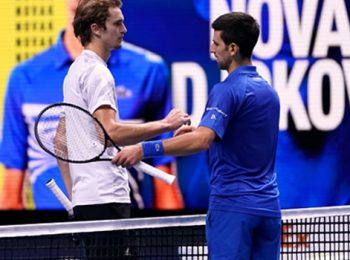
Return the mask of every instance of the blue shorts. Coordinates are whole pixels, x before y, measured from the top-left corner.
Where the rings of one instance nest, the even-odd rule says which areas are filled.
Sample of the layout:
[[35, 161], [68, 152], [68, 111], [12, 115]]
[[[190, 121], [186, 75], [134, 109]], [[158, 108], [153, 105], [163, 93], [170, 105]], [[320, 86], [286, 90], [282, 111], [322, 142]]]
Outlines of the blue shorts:
[[259, 216], [235, 212], [214, 210], [209, 210], [207, 215], [206, 224], [206, 238], [208, 243], [209, 259], [214, 260], [259, 260], [278, 260], [280, 256], [281, 218]]

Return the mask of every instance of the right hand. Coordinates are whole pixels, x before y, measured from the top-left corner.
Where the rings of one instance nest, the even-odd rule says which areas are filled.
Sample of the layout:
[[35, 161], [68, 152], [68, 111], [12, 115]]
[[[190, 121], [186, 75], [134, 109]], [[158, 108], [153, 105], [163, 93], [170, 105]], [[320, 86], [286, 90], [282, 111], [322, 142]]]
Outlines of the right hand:
[[134, 145], [126, 146], [113, 157], [112, 162], [118, 166], [121, 166], [127, 168], [131, 167], [142, 160], [143, 154], [143, 152], [141, 144], [138, 144]]
[[183, 125], [189, 125], [191, 124], [191, 120], [189, 115], [176, 108], [173, 108], [168, 114], [163, 120], [163, 121], [169, 125], [169, 130], [173, 130], [172, 131], [177, 129]]

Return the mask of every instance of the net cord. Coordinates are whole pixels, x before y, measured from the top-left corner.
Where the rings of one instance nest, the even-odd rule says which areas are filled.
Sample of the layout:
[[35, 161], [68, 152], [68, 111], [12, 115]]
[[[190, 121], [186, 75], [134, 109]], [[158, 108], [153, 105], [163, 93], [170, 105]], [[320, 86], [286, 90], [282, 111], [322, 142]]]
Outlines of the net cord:
[[[23, 224], [25, 225], [8, 225], [0, 226], [0, 237], [21, 237], [47, 235], [51, 235], [71, 233], [81, 233], [107, 231], [120, 230], [143, 229], [147, 229], [167, 227], [204, 226], [206, 214], [200, 214], [198, 215], [175, 216], [165, 217], [139, 218], [116, 220], [90, 221], [60, 222], [58, 223]], [[350, 206], [337, 206], [333, 207], [308, 208], [292, 209], [288, 209], [282, 210], [282, 220], [285, 221], [293, 219], [304, 219], [325, 217], [350, 215]]]
[[95, 232], [119, 230], [144, 229], [151, 228], [174, 227], [197, 226], [205, 225], [205, 215], [192, 215], [190, 216], [180, 216], [164, 217], [144, 218], [122, 219], [116, 220], [82, 221], [68, 222], [48, 223], [34, 224], [16, 225], [0, 226], [0, 237], [20, 237], [29, 236], [52, 235], [71, 233], [80, 233]]

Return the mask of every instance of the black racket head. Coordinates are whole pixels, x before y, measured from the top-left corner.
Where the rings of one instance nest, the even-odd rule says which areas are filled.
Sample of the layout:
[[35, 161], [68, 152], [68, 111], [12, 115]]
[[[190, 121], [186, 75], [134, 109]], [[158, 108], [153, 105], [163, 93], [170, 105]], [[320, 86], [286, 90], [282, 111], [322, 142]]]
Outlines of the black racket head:
[[101, 123], [97, 120], [86, 110], [73, 104], [65, 103], [56, 103], [47, 107], [40, 112], [34, 126], [35, 138], [44, 151], [60, 160], [73, 163], [84, 163], [101, 160], [101, 156], [107, 148], [108, 137]]

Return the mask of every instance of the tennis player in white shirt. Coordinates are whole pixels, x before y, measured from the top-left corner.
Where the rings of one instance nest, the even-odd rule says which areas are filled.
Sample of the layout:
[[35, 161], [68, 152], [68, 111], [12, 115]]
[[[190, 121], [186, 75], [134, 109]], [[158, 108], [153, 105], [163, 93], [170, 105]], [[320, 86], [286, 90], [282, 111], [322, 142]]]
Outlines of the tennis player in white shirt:
[[[175, 130], [184, 124], [188, 124], [190, 120], [188, 115], [176, 109], [172, 110], [163, 120], [150, 122], [142, 124], [125, 124], [118, 121], [118, 110], [115, 92], [115, 84], [114, 79], [106, 64], [112, 50], [121, 47], [124, 35], [127, 31], [124, 22], [124, 18], [121, 8], [123, 3], [119, 0], [81, 0], [77, 8], [73, 24], [75, 34], [84, 46], [84, 50], [71, 66], [65, 78], [63, 88], [65, 102], [74, 104], [87, 110], [102, 123], [108, 134], [118, 146], [122, 146], [136, 143], [159, 135], [167, 131]], [[110, 162], [103, 161], [84, 164], [70, 164], [66, 167], [60, 162], [60, 168], [68, 188], [72, 193], [72, 198], [75, 220], [91, 220], [125, 218], [130, 217], [130, 198], [127, 172], [122, 167], [117, 167]]]

